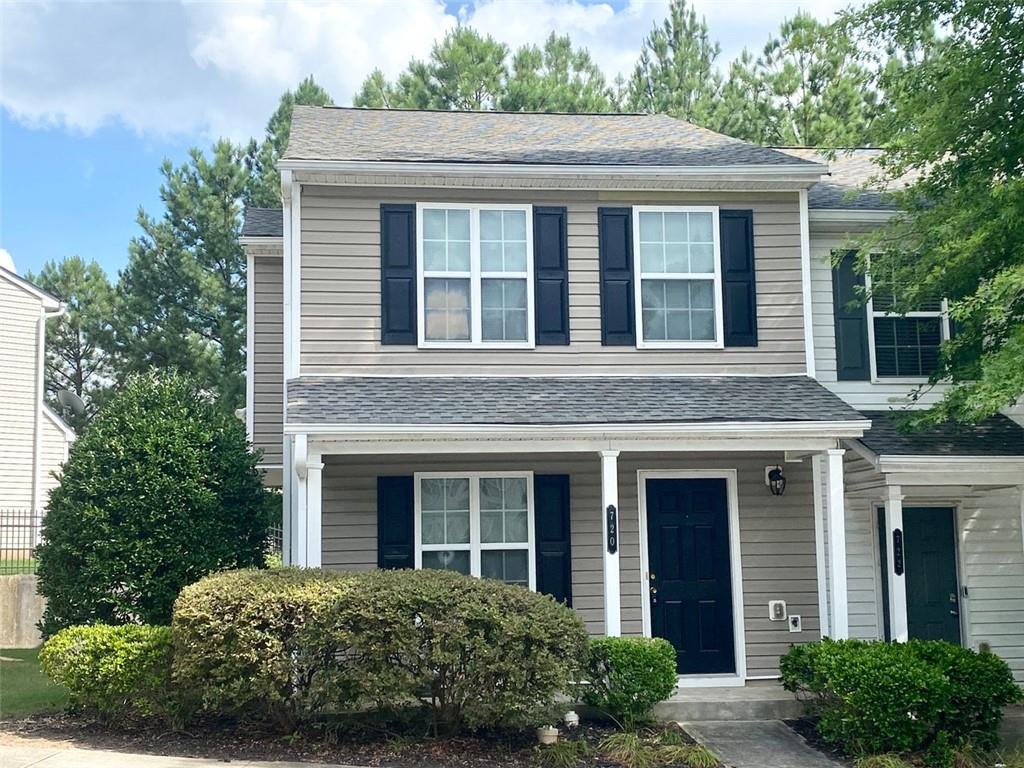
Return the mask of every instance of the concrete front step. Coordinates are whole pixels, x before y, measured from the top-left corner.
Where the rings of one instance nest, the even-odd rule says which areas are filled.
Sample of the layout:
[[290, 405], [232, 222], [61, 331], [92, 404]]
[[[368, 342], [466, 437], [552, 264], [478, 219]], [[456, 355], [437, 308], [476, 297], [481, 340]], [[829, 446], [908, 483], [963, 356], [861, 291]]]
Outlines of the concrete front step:
[[802, 717], [805, 712], [805, 705], [796, 699], [794, 695], [775, 683], [766, 685], [758, 684], [736, 687], [679, 688], [672, 698], [656, 706], [654, 713], [658, 719], [677, 722], [781, 720]]

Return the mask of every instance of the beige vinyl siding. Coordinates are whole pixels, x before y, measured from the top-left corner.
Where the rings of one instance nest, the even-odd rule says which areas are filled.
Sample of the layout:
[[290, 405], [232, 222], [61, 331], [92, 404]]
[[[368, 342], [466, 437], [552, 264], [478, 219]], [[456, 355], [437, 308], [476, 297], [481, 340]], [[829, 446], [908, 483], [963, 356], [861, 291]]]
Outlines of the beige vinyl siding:
[[253, 417], [253, 442], [255, 447], [263, 451], [262, 465], [282, 465], [283, 375], [283, 264], [281, 256], [253, 256], [255, 309], [254, 314], [253, 376], [254, 380]]
[[41, 468], [40, 479], [41, 497], [43, 505], [47, 501], [49, 492], [58, 485], [63, 464], [66, 460], [69, 448], [69, 444], [66, 434], [49, 416], [44, 414], [42, 422], [43, 428], [43, 438], [41, 454]]
[[[781, 462], [782, 456], [771, 454], [732, 455], [623, 453], [619, 458], [620, 551], [622, 634], [639, 635], [643, 633], [642, 608], [646, 585], [641, 573], [638, 470], [737, 469], [748, 676], [776, 675], [778, 658], [792, 643], [812, 641], [819, 637], [811, 471], [809, 462], [785, 465], [788, 482], [785, 497], [772, 497], [763, 481], [764, 466]], [[326, 568], [369, 569], [377, 566], [376, 512], [376, 477], [380, 474], [410, 474], [424, 471], [531, 470], [537, 473], [569, 474], [571, 478], [572, 571], [574, 606], [594, 635], [604, 632], [600, 481], [600, 457], [588, 454], [469, 456], [465, 457], [327, 456], [323, 482], [323, 562]], [[791, 613], [803, 616], [803, 633], [790, 634], [785, 623], [768, 621], [768, 600], [785, 599]]]
[[[302, 341], [301, 366], [302, 374], [457, 374], [592, 373], [803, 373], [805, 368], [800, 259], [798, 199], [796, 193], [689, 193], [349, 188], [304, 186], [301, 198]], [[388, 201], [504, 202], [567, 206], [568, 212], [570, 320], [571, 346], [540, 346], [532, 350], [420, 350], [413, 346], [380, 345], [380, 274], [379, 205]], [[600, 315], [597, 207], [646, 204], [700, 204], [754, 210], [759, 347], [718, 350], [640, 350], [630, 347], [602, 347], [600, 343]]]
[[38, 323], [41, 311], [39, 299], [4, 279], [0, 279], [0, 508], [30, 509], [32, 501], [32, 483], [34, 427], [37, 410], [37, 351]]

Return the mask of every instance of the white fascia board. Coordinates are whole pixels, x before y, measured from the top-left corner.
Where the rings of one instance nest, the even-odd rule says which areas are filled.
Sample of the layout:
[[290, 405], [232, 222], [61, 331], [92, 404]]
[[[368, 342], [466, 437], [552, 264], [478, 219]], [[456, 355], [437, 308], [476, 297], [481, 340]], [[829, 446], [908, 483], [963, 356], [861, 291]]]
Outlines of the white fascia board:
[[1020, 472], [1024, 478], [1024, 456], [1017, 457], [1013, 456], [947, 456], [879, 455], [877, 461], [877, 468], [883, 473], [920, 471], [925, 472], [968, 472], [982, 475], [987, 472], [994, 471], [1004, 472], [1011, 471]]
[[283, 237], [277, 236], [248, 236], [239, 238], [239, 243], [244, 247], [260, 247], [258, 246], [272, 247], [277, 246], [283, 249]]
[[12, 272], [0, 266], [0, 278], [5, 279], [12, 284], [28, 293], [41, 301], [42, 305], [45, 310], [53, 311], [57, 314], [63, 313], [65, 305], [58, 299], [37, 286], [13, 272]]
[[478, 425], [414, 424], [405, 425], [375, 424], [358, 425], [286, 423], [283, 430], [287, 434], [328, 435], [338, 438], [395, 438], [415, 439], [419, 437], [463, 437], [498, 439], [507, 437], [544, 439], [609, 438], [613, 437], [699, 439], [710, 437], [746, 438], [755, 437], [783, 438], [790, 437], [818, 437], [830, 439], [858, 438], [871, 426], [868, 420], [845, 421], [791, 422], [737, 422], [658, 424]]
[[283, 170], [352, 173], [374, 173], [441, 176], [496, 176], [507, 177], [526, 176], [579, 177], [601, 177], [606, 176], [694, 178], [783, 178], [804, 177], [813, 185], [828, 171], [826, 165], [815, 163], [791, 165], [640, 166], [624, 165], [576, 165], [424, 162], [388, 161], [308, 160], [288, 159], [279, 161], [277, 167]]
[[811, 223], [872, 223], [883, 224], [899, 213], [894, 210], [835, 209], [819, 209], [809, 208], [809, 218]]

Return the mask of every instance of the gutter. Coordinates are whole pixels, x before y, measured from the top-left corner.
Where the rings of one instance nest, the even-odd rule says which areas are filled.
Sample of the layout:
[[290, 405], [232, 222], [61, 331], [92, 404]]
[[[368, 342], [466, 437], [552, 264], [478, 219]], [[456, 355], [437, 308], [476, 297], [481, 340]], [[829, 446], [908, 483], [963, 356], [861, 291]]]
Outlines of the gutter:
[[280, 170], [361, 173], [388, 173], [392, 174], [462, 176], [497, 176], [512, 177], [525, 176], [598, 177], [602, 176], [696, 178], [751, 177], [803, 177], [815, 184], [827, 171], [827, 166], [819, 163], [808, 163], [796, 165], [717, 165], [710, 166], [616, 165], [508, 163], [385, 161], [306, 159], [285, 159], [278, 162], [277, 166]]
[[35, 399], [36, 407], [34, 422], [33, 447], [33, 459], [31, 505], [33, 515], [40, 511], [39, 507], [41, 478], [42, 423], [45, 416], [44, 410], [45, 374], [45, 342], [46, 320], [64, 315], [67, 304], [61, 303], [54, 309], [48, 310], [45, 306], [41, 307], [37, 324], [36, 395]]

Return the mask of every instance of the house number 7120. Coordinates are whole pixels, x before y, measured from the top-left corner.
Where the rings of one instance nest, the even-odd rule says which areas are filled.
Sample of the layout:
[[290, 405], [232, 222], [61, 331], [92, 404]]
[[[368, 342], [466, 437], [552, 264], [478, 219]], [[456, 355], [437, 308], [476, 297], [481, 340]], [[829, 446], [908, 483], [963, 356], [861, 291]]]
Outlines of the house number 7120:
[[617, 510], [615, 505], [608, 505], [606, 510], [607, 516], [607, 550], [609, 554], [615, 554], [617, 551]]

